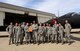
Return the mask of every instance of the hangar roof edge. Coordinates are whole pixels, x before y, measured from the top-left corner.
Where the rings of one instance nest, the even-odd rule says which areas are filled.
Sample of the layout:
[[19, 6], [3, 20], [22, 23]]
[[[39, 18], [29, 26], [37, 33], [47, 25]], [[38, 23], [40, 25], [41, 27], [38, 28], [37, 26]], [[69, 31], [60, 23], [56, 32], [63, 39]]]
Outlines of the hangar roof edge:
[[55, 17], [56, 17], [55, 14], [45, 12], [41, 11], [28, 8], [23, 7], [10, 4], [6, 3], [0, 2], [0, 7], [11, 9], [19, 10], [22, 11], [27, 12], [31, 12], [44, 15]]

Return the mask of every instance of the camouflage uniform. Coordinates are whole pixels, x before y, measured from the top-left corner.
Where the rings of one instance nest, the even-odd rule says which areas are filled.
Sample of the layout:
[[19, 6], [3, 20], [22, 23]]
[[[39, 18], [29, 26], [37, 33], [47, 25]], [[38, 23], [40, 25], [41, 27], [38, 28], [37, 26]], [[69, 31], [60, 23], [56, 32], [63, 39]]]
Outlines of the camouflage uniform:
[[47, 33], [46, 32], [47, 30], [45, 26], [43, 26], [43, 42], [47, 41], [46, 40]]
[[9, 38], [9, 46], [11, 44], [11, 40], [13, 44], [14, 42], [14, 38], [13, 29], [13, 25], [9, 25], [6, 29], [6, 31], [8, 31], [10, 35], [9, 36], [10, 40]]
[[54, 24], [54, 28], [55, 30], [54, 32], [55, 36], [55, 40], [57, 44], [58, 42], [58, 24]]
[[38, 42], [42, 42], [42, 41], [43, 35], [42, 37], [43, 32], [43, 28], [44, 27], [40, 26], [38, 28]]
[[37, 41], [37, 35], [38, 25], [36, 24], [32, 24], [33, 32], [34, 43], [38, 42]]
[[59, 27], [59, 38], [63, 44], [64, 41], [64, 39], [63, 35], [64, 29], [62, 25], [60, 26]]
[[47, 37], [49, 39], [47, 39], [49, 43], [51, 36], [51, 27], [49, 26], [46, 27], [47, 31], [46, 29]]
[[17, 44], [17, 38], [18, 26], [14, 26], [13, 30], [14, 36], [15, 44]]
[[65, 26], [65, 35], [67, 39], [68, 42], [70, 42], [70, 37], [71, 25], [68, 23], [66, 23]]
[[29, 27], [26, 25], [24, 28], [25, 34], [25, 38], [27, 44], [30, 40], [30, 36], [28, 30]]
[[23, 24], [21, 25], [22, 33], [22, 37], [21, 44], [22, 44], [25, 36], [25, 32], [24, 29], [25, 25]]

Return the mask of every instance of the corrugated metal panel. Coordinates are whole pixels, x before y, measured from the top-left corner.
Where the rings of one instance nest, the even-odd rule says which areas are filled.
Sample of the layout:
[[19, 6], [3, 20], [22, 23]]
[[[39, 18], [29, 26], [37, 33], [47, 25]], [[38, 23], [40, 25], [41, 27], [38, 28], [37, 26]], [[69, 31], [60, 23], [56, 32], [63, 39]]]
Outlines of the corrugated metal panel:
[[20, 14], [24, 14], [24, 12], [22, 11], [15, 10], [3, 8], [0, 8], [0, 11], [7, 12], [16, 13]]
[[36, 13], [30, 13], [29, 11], [29, 15], [36, 16]]

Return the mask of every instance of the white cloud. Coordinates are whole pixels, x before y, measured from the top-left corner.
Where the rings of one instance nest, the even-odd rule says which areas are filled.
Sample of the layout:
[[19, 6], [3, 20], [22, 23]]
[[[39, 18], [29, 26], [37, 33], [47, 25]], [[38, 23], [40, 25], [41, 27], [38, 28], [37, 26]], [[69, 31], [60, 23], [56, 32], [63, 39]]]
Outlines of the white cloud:
[[44, 2], [39, 3], [35, 5], [34, 6], [35, 9], [48, 12], [49, 11], [55, 8], [52, 7], [54, 7], [59, 3], [55, 1], [53, 3], [53, 0], [44, 0]]
[[29, 2], [33, 1], [31, 0], [3, 0], [3, 2], [15, 5], [21, 6], [25, 7], [23, 6], [27, 6], [28, 3], [29, 5]]
[[44, 0], [44, 2], [36, 4], [35, 6], [34, 4], [34, 9], [40, 10], [43, 11], [49, 12], [54, 14], [54, 12], [57, 16], [58, 12], [58, 8], [60, 11], [60, 16], [69, 12], [73, 12], [74, 10], [78, 8], [79, 10], [80, 6], [79, 0]]

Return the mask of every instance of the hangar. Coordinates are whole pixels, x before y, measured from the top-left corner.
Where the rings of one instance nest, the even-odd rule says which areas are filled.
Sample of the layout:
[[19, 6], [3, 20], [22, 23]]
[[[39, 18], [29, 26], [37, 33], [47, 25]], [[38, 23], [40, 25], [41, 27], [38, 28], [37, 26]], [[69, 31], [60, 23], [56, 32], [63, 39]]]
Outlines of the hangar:
[[56, 18], [55, 14], [45, 12], [32, 9], [18, 6], [5, 3], [0, 2], [0, 28], [2, 30], [1, 28], [4, 27], [5, 29], [5, 26], [9, 25], [10, 22], [13, 22], [15, 24], [16, 22], [20, 23], [23, 22], [29, 22], [29, 23], [33, 21], [34, 19], [36, 22], [37, 23], [43, 23], [53, 18]]

